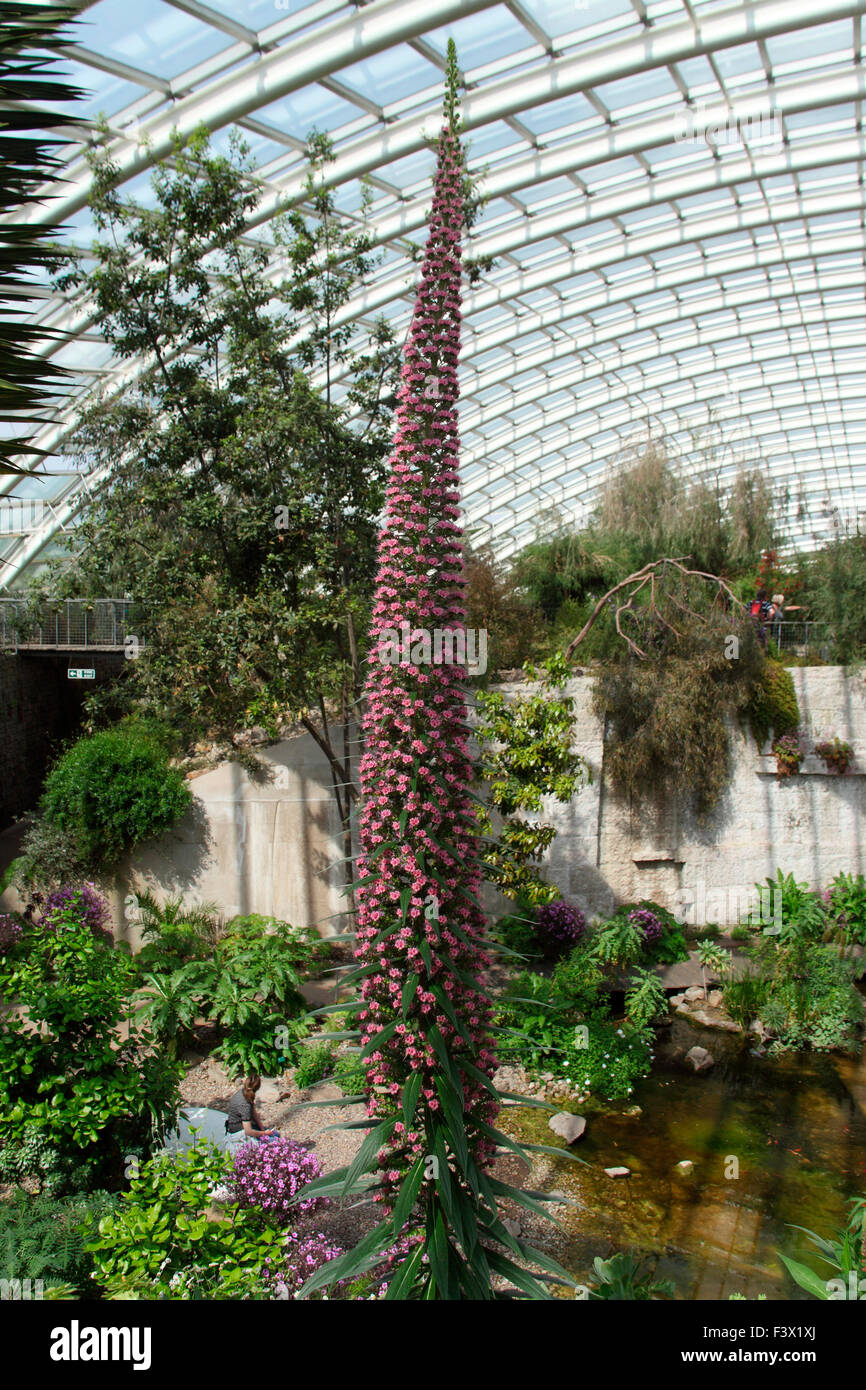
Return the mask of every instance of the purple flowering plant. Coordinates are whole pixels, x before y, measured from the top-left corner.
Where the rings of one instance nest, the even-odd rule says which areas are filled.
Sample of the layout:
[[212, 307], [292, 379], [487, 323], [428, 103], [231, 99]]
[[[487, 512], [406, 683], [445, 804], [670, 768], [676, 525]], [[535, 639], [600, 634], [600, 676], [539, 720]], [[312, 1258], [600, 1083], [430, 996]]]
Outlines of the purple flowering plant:
[[536, 927], [536, 934], [540, 945], [546, 954], [561, 955], [571, 950], [586, 933], [586, 920], [584, 914], [578, 909], [562, 900], [557, 900], [543, 905], [537, 910]]
[[657, 914], [646, 908], [637, 908], [628, 913], [628, 920], [641, 931], [645, 943], [649, 944], [656, 941], [661, 937], [663, 930], [663, 925]]

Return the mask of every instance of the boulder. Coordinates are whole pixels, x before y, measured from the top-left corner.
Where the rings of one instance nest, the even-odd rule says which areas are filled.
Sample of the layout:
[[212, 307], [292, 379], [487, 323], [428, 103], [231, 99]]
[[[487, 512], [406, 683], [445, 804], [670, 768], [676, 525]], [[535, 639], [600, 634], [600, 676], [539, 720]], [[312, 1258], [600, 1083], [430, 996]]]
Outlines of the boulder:
[[551, 1130], [566, 1140], [568, 1144], [572, 1144], [584, 1134], [586, 1127], [586, 1119], [582, 1116], [576, 1115], [566, 1112], [560, 1112], [550, 1118], [548, 1123]]
[[702, 988], [698, 986], [693, 986], [686, 989], [684, 996], [686, 1002], [693, 1003], [704, 1000], [705, 996]]
[[629, 1177], [631, 1171], [628, 1167], [622, 1166], [613, 1166], [603, 1170], [608, 1177], [615, 1178]]
[[684, 993], [679, 993], [672, 996], [670, 1000], [671, 1005], [677, 1008], [684, 1004], [686, 997]]
[[719, 1017], [717, 1013], [711, 1013], [706, 1007], [695, 1009], [689, 1014], [692, 1022], [705, 1027], [728, 1032], [740, 1032], [740, 1028], [733, 1020]]
[[492, 1078], [494, 1086], [499, 1090], [509, 1093], [527, 1094], [527, 1076], [524, 1068], [520, 1066], [512, 1066], [504, 1065], [497, 1070]]
[[722, 1007], [723, 1001], [723, 994], [721, 990], [716, 989], [710, 991], [708, 997], [708, 1003], [711, 1008], [718, 1009]]
[[694, 1163], [689, 1160], [682, 1160], [675, 1165], [676, 1171], [683, 1175], [687, 1175], [692, 1173], [694, 1169]]
[[699, 1073], [709, 1070], [714, 1064], [714, 1058], [706, 1049], [699, 1046], [694, 1046], [685, 1054], [685, 1060], [691, 1064], [695, 1072]]

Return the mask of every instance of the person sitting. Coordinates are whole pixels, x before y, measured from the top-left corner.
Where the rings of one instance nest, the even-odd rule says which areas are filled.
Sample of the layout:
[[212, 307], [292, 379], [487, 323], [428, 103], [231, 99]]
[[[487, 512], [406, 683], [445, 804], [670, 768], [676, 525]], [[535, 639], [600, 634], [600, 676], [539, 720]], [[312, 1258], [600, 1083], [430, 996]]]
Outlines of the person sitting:
[[256, 1095], [261, 1085], [261, 1079], [258, 1075], [252, 1074], [245, 1078], [242, 1087], [230, 1098], [225, 1126], [230, 1145], [239, 1145], [251, 1139], [257, 1140], [278, 1137], [278, 1129], [265, 1129], [255, 1105]]

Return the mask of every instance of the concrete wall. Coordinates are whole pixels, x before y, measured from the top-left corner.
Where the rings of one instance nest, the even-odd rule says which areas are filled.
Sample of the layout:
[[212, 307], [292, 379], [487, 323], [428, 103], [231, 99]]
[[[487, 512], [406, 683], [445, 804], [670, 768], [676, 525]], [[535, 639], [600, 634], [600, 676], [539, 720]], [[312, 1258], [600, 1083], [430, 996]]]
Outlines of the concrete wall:
[[[575, 702], [574, 746], [587, 760], [595, 776], [566, 807], [552, 801], [544, 811], [559, 831], [545, 867], [565, 896], [591, 915], [608, 913], [616, 902], [650, 897], [672, 908], [694, 902], [695, 921], [737, 921], [736, 905], [751, 886], [780, 868], [821, 887], [840, 870], [866, 872], [863, 830], [866, 787], [866, 678], [834, 668], [805, 668], [792, 670], [808, 743], [836, 734], [853, 745], [857, 767], [842, 777], [827, 773], [819, 759], [809, 757], [798, 777], [778, 780], [772, 757], [763, 757], [736, 731], [732, 736], [733, 777], [715, 815], [702, 826], [683, 808], [647, 804], [632, 807], [616, 795], [603, 774], [603, 727], [591, 710], [591, 678], [575, 678], [569, 688]], [[217, 903], [226, 915], [254, 910], [329, 931], [341, 929], [343, 866], [338, 822], [326, 761], [308, 735], [301, 733], [260, 752], [274, 768], [275, 780], [255, 782], [235, 763], [193, 775], [194, 808], [172, 832], [141, 850], [105, 887], [109, 893], [121, 935], [135, 943], [135, 924], [125, 919], [124, 897], [143, 888]], [[493, 912], [505, 907], [496, 894], [487, 901]], [[0, 906], [16, 905], [8, 893]], [[515, 693], [526, 686], [505, 686]]]

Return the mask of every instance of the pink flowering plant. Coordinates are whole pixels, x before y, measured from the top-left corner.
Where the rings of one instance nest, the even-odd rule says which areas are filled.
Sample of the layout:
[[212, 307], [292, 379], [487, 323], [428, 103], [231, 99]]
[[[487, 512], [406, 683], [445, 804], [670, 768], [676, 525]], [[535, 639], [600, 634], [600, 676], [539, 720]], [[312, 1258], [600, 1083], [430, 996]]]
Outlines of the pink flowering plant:
[[[304, 1297], [329, 1283], [373, 1270], [396, 1239], [419, 1232], [421, 1237], [387, 1277], [387, 1298], [490, 1299], [496, 1274], [531, 1296], [549, 1297], [547, 1286], [511, 1257], [524, 1257], [570, 1283], [560, 1267], [510, 1234], [500, 1219], [499, 1203], [505, 1195], [539, 1212], [538, 1201], [499, 1182], [489, 1171], [497, 1146], [516, 1147], [492, 1125], [501, 1100], [491, 1079], [497, 1065], [492, 1036], [492, 1009], [481, 978], [489, 963], [479, 891], [483, 871], [472, 787], [475, 771], [468, 744], [465, 666], [425, 656], [424, 635], [435, 629], [463, 633], [465, 621], [458, 459], [457, 411], [463, 226], [466, 177], [456, 111], [458, 75], [455, 46], [449, 42], [446, 121], [440, 134], [429, 237], [402, 371], [384, 525], [380, 536], [364, 717], [365, 752], [359, 767], [363, 802], [359, 825], [355, 980], [362, 982], [354, 1010], [366, 1071], [367, 1119], [352, 1124], [369, 1130], [352, 1165], [308, 1190], [345, 1194], [362, 1183], [381, 1206], [384, 1220], [353, 1250], [323, 1266], [305, 1285]], [[413, 645], [395, 661], [389, 635], [407, 625]]]
[[235, 1155], [227, 1179], [227, 1187], [240, 1208], [255, 1208], [269, 1217], [286, 1223], [296, 1218], [298, 1212], [307, 1214], [328, 1206], [329, 1198], [315, 1197], [294, 1203], [295, 1194], [322, 1174], [321, 1164], [315, 1153], [305, 1145], [284, 1137], [242, 1146]]

